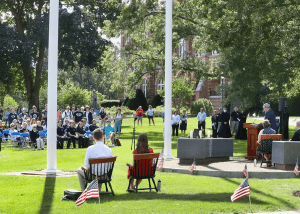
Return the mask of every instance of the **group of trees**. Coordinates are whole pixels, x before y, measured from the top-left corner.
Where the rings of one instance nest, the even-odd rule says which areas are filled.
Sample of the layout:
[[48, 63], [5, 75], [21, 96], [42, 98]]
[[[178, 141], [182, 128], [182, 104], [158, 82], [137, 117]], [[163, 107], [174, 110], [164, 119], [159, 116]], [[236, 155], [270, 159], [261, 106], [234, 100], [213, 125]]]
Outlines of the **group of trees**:
[[[223, 76], [231, 80], [225, 83], [226, 98], [223, 104], [227, 104], [234, 98], [239, 98], [244, 108], [251, 108], [258, 100], [268, 102], [276, 100], [279, 96], [295, 97], [300, 95], [298, 86], [300, 81], [299, 69], [300, 65], [299, 57], [300, 53], [299, 45], [300, 35], [299, 27], [300, 19], [299, 14], [300, 2], [296, 0], [259, 0], [247, 1], [225, 0], [191, 0], [189, 1], [174, 1], [173, 8], [173, 49], [179, 48], [179, 43], [181, 39], [192, 41], [195, 53], [199, 54], [217, 50], [222, 53], [218, 58], [217, 63], [209, 64], [189, 53], [173, 54], [173, 67], [174, 73], [180, 70], [182, 74], [192, 73], [198, 82], [202, 78], [219, 78]], [[123, 93], [126, 87], [128, 97], [134, 97], [135, 86], [142, 83], [144, 75], [149, 75], [158, 79], [164, 79], [164, 69], [165, 39], [164, 35], [165, 19], [165, 6], [164, 1], [154, 0], [134, 0], [127, 2], [116, 0], [97, 1], [93, 0], [68, 0], [60, 7], [59, 20], [59, 68], [61, 69], [59, 83], [61, 85], [70, 84], [66, 80], [71, 79], [75, 87], [82, 86], [89, 90], [96, 88], [100, 93], [108, 95], [116, 91]], [[41, 0], [1, 0], [0, 9], [4, 18], [0, 23], [0, 76], [1, 86], [0, 103], [6, 94], [17, 94], [21, 98], [26, 97], [30, 106], [34, 105], [39, 106], [39, 90], [45, 86], [47, 75], [47, 54], [49, 19], [49, 1]], [[109, 41], [102, 37], [102, 33], [109, 37], [122, 35], [126, 40], [126, 46], [120, 50], [111, 45]], [[268, 88], [267, 94], [257, 96], [264, 87]]]

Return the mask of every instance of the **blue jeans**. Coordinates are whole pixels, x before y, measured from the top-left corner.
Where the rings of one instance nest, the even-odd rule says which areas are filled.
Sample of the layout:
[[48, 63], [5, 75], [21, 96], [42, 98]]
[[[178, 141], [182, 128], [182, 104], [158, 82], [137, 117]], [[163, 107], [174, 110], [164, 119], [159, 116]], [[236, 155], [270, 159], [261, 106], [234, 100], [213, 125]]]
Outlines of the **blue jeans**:
[[115, 125], [114, 123], [116, 134], [118, 132], [119, 137], [120, 136], [120, 132], [121, 126], [122, 121], [115, 121]]

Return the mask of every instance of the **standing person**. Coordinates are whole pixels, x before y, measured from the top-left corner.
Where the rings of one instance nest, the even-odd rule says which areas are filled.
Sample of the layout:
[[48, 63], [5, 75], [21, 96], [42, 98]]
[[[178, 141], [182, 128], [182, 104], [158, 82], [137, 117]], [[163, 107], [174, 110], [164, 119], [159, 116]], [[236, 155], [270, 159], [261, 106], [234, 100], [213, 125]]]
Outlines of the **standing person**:
[[[138, 138], [137, 148], [133, 151], [133, 154], [138, 154], [153, 153], [153, 149], [148, 145], [148, 138], [146, 134], [140, 134]], [[151, 169], [151, 160], [149, 159], [147, 160], [141, 160], [142, 162], [140, 165], [146, 169]], [[141, 183], [142, 179], [138, 179], [136, 182], [136, 184], [134, 187], [134, 180], [133, 178], [130, 182], [130, 187], [129, 191], [133, 192], [135, 187], [139, 185]], [[127, 179], [131, 178], [130, 177], [130, 171], [128, 168], [128, 172]], [[127, 166], [131, 167], [134, 166], [128, 163], [127, 163]]]
[[233, 112], [231, 114], [230, 119], [231, 131], [231, 135], [232, 135], [237, 132], [239, 123], [239, 116], [240, 112], [238, 112], [238, 108], [236, 107], [235, 107]]
[[45, 122], [46, 126], [47, 124], [47, 105], [46, 103], [45, 108], [42, 112], [42, 118]]
[[[85, 179], [85, 175], [84, 171], [89, 170], [90, 165], [89, 164], [89, 159], [94, 158], [108, 157], [112, 157], [113, 154], [111, 149], [107, 146], [103, 144], [103, 132], [100, 130], [102, 129], [96, 129], [93, 133], [94, 138], [96, 142], [96, 144], [87, 148], [86, 154], [85, 156], [84, 167], [79, 167], [77, 170], [79, 182], [81, 187], [81, 191], [84, 191], [86, 187], [86, 184], [84, 180]], [[103, 174], [98, 174], [98, 176], [101, 176]], [[102, 187], [100, 186], [100, 184], [98, 188]]]
[[103, 125], [104, 127], [105, 121], [106, 113], [103, 106], [102, 108], [101, 106], [101, 109], [99, 113], [100, 120], [99, 125], [99, 126], [101, 129]]
[[238, 130], [236, 134], [235, 139], [240, 139], [242, 140], [247, 139], [247, 132], [246, 128], [243, 128], [243, 124], [246, 123], [247, 116], [245, 112], [244, 111], [243, 109], [239, 115], [239, 123]]
[[0, 106], [0, 120], [2, 121], [3, 120], [4, 112], [2, 108], [2, 106]]
[[274, 112], [270, 107], [270, 104], [266, 103], [263, 105], [264, 113], [265, 111], [265, 116], [264, 120], [269, 120], [270, 124], [270, 127], [274, 130], [275, 130], [277, 134], [278, 131], [276, 125], [276, 116]]
[[30, 115], [30, 119], [34, 119], [33, 118], [37, 120], [39, 120], [39, 112], [37, 112], [37, 107], [35, 106], [33, 106], [33, 111]]
[[75, 120], [75, 122], [76, 124], [81, 121], [81, 120], [83, 116], [83, 112], [81, 110], [80, 105], [77, 106], [77, 111], [75, 112], [73, 116], [74, 116]]
[[115, 116], [115, 123], [114, 125], [116, 134], [118, 131], [118, 135], [120, 139], [120, 135], [122, 120], [124, 117], [122, 113], [121, 115], [121, 110], [120, 107], [117, 111], [116, 115]]
[[182, 132], [184, 132], [184, 137], [185, 135], [185, 134], [187, 127], [187, 119], [186, 112], [187, 111], [183, 110], [183, 114], [180, 116], [181, 124], [180, 125], [181, 135], [182, 137]]
[[151, 125], [151, 120], [150, 122], [151, 118], [154, 126], [155, 125], [154, 122], [154, 117], [153, 119], [154, 115], [154, 110], [150, 104], [147, 112], [148, 112], [149, 125]]
[[83, 115], [83, 117], [86, 117], [87, 118], [87, 122], [88, 124], [92, 124], [93, 116], [92, 111], [91, 113], [90, 108], [87, 104], [86, 106], [86, 110]]
[[218, 133], [221, 126], [221, 120], [222, 108], [219, 108], [219, 112], [217, 113], [217, 117], [218, 127], [217, 131]]
[[92, 117], [92, 121], [97, 118], [97, 114], [95, 110], [93, 109], [95, 108], [91, 108]]
[[218, 134], [219, 137], [228, 138], [232, 137], [229, 124], [230, 119], [230, 115], [227, 111], [227, 107], [226, 109], [225, 107], [221, 115], [221, 126], [219, 131]]
[[13, 120], [17, 120], [17, 116], [18, 117], [16, 113], [15, 112], [15, 107], [14, 109], [12, 106], [11, 111], [8, 116], [9, 127], [13, 121]]
[[59, 110], [59, 106], [57, 104], [57, 120], [62, 120], [62, 114]]
[[205, 137], [205, 127], [206, 113], [205, 113], [203, 108], [201, 106], [200, 111], [197, 116], [198, 123], [198, 127], [199, 131], [202, 130], [202, 127], [204, 131], [203, 134]]
[[9, 109], [8, 107], [5, 113], [5, 125], [7, 128], [7, 124], [9, 123], [8, 117], [10, 113]]
[[218, 122], [218, 118], [216, 109], [215, 111], [214, 109], [213, 114], [211, 118], [213, 135], [212, 133], [212, 136], [213, 138], [217, 138]]
[[25, 118], [29, 116], [28, 115], [26, 112], [26, 108], [21, 109], [24, 111], [18, 115], [18, 119], [22, 122], [23, 122], [23, 120], [27, 119]]
[[[74, 120], [75, 110], [76, 112], [75, 106], [73, 107], [72, 105], [71, 114], [71, 120]], [[74, 104], [73, 103], [73, 105], [74, 105]]]
[[137, 110], [136, 111], [137, 119], [138, 123], [137, 121], [138, 125], [139, 125], [139, 121], [141, 121], [141, 126], [142, 126], [143, 112], [142, 106], [139, 106]]
[[63, 112], [62, 117], [64, 120], [65, 122], [66, 119], [71, 120], [72, 116], [72, 111], [71, 113], [70, 108], [71, 107], [67, 106], [66, 110]]
[[175, 131], [176, 133], [177, 138], [178, 136], [178, 129], [180, 120], [180, 116], [178, 115], [176, 110], [175, 110], [173, 115], [172, 116], [171, 120], [172, 128], [172, 134], [173, 132], [172, 136], [175, 136]]
[[72, 119], [70, 122], [70, 125], [67, 130], [67, 136], [69, 137], [67, 147], [67, 149], [70, 149], [71, 141], [73, 142], [73, 148], [76, 148], [75, 140], [78, 139], [78, 135], [76, 135], [76, 132], [75, 123]]

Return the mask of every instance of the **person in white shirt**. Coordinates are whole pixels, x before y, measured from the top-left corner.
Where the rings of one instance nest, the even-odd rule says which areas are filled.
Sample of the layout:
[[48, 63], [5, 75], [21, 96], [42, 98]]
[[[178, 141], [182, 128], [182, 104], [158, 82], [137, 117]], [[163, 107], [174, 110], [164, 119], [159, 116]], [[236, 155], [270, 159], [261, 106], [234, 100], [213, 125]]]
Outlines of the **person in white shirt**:
[[26, 120], [27, 124], [27, 129], [28, 131], [32, 131], [32, 127], [31, 124], [30, 119], [28, 119]]
[[154, 118], [153, 120], [154, 116], [154, 110], [150, 104], [147, 112], [149, 121], [149, 127], [151, 124], [151, 120], [150, 122], [151, 118], [154, 126], [155, 125], [154, 122]]
[[171, 120], [172, 125], [172, 129], [173, 133], [172, 136], [175, 136], [175, 132], [176, 130], [176, 135], [178, 138], [178, 129], [179, 127], [180, 117], [177, 113], [177, 111], [174, 111], [174, 115], [173, 113]]
[[[81, 187], [81, 191], [84, 191], [86, 186], [86, 184], [84, 180], [85, 177], [84, 170], [88, 170], [90, 168], [89, 161], [90, 157], [91, 158], [112, 157], [113, 154], [111, 149], [107, 146], [103, 144], [103, 133], [101, 129], [99, 128], [95, 130], [94, 129], [93, 135], [96, 142], [96, 144], [89, 147], [87, 149], [85, 157], [85, 162], [84, 167], [79, 167], [77, 171], [79, 182]], [[99, 175], [103, 175], [106, 173], [104, 169], [103, 170]], [[101, 187], [99, 184], [99, 188]]]
[[[71, 120], [72, 117], [73, 119], [72, 111], [71, 113], [70, 108], [71, 107], [67, 106], [67, 109], [64, 113], [63, 111], [62, 117], [64, 120], [65, 121], [66, 119]], [[63, 123], [65, 124], [65, 122]]]
[[203, 108], [200, 108], [200, 111], [197, 116], [198, 124], [198, 129], [201, 130], [203, 128], [204, 131], [203, 132], [204, 137], [205, 135], [205, 124], [206, 114], [203, 110]]

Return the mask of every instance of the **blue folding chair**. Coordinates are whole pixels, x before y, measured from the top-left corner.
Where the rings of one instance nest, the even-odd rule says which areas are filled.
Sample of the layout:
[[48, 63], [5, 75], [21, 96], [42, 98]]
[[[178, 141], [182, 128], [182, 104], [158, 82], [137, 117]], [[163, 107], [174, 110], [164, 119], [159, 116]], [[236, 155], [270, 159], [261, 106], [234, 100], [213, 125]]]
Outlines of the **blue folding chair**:
[[10, 134], [10, 138], [12, 146], [16, 148], [18, 146], [20, 148], [22, 148], [20, 138], [20, 133], [18, 132], [13, 132]]
[[2, 142], [8, 149], [8, 143], [9, 137], [8, 139], [9, 133], [9, 129], [5, 130], [3, 130]]
[[47, 130], [43, 130], [45, 131], [39, 131], [39, 135], [41, 139], [43, 139], [45, 145], [47, 145]]
[[[33, 146], [31, 139], [30, 141], [30, 136], [29, 133], [22, 133], [20, 134], [21, 142], [22, 143], [24, 143], [24, 146], [27, 142], [30, 146], [28, 147], [24, 147], [27, 148], [31, 148], [35, 149], [34, 144]], [[29, 141], [26, 141], [27, 137], [29, 140]]]

